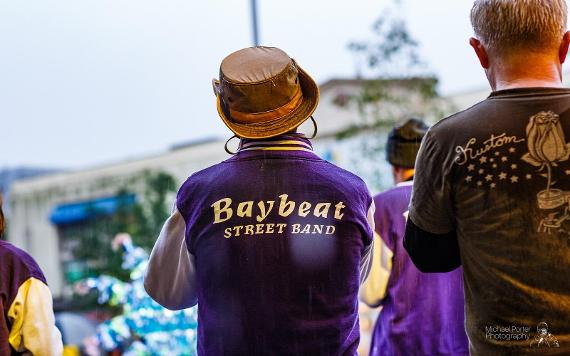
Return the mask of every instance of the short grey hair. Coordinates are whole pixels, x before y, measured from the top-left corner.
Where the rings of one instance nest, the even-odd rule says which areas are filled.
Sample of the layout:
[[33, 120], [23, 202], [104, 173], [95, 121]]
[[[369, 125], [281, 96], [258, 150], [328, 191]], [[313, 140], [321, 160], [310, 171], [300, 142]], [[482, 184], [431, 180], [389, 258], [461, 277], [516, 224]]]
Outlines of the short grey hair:
[[541, 50], [559, 45], [567, 26], [567, 5], [565, 0], [476, 0], [471, 11], [471, 22], [476, 36], [487, 47], [501, 51], [513, 49]]

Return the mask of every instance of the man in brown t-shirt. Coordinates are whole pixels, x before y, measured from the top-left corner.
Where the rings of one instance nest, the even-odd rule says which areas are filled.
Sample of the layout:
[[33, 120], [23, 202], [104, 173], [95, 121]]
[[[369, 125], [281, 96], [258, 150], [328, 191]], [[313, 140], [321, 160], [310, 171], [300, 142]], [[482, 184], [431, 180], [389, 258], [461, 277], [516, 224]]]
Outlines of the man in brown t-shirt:
[[423, 272], [448, 272], [462, 265], [464, 270], [467, 331], [470, 339], [470, 350], [473, 355], [516, 354], [536, 353], [547, 354], [570, 354], [570, 90], [562, 88], [561, 74], [570, 41], [570, 33], [566, 32], [567, 8], [564, 0], [477, 0], [470, 14], [476, 37], [470, 40], [493, 90], [489, 98], [469, 109], [441, 121], [430, 130], [424, 139], [416, 164], [416, 174], [404, 245], [416, 265]]

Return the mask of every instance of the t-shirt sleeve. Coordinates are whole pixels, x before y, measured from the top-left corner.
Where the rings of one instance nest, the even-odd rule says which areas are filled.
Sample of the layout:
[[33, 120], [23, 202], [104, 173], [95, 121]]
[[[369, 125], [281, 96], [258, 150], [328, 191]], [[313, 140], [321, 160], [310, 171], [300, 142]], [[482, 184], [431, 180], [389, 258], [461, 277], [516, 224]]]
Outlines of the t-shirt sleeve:
[[452, 213], [452, 201], [450, 175], [452, 163], [452, 153], [442, 150], [438, 143], [436, 138], [430, 130], [423, 139], [416, 162], [414, 182], [409, 212], [409, 218], [419, 227], [428, 232], [436, 234], [445, 234], [455, 229], [454, 219]]
[[373, 262], [367, 279], [361, 285], [359, 293], [360, 299], [370, 307], [376, 307], [380, 306], [386, 294], [389, 279], [392, 267], [393, 252], [388, 248], [381, 237], [376, 233], [375, 233], [373, 245], [372, 258], [371, 258]]

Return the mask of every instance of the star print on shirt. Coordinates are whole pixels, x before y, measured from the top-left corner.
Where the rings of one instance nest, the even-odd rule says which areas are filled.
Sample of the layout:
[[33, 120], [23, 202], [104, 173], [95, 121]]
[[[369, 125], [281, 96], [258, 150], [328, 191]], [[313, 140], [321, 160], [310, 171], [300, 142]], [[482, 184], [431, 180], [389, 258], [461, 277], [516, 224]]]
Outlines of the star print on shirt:
[[[518, 183], [522, 176], [528, 180], [532, 179], [532, 175], [520, 173], [516, 175], [512, 174], [520, 170], [518, 163], [514, 163], [516, 156], [512, 156], [518, 151], [516, 147], [510, 146], [497, 147], [492, 151], [473, 159], [466, 167], [467, 171], [464, 180], [465, 184], [471, 184], [478, 188], [499, 188], [500, 182], [504, 181], [510, 184]], [[570, 175], [570, 170], [568, 170], [566, 175]]]
[[532, 175], [530, 174], [526, 174], [525, 178], [528, 180], [532, 179]]

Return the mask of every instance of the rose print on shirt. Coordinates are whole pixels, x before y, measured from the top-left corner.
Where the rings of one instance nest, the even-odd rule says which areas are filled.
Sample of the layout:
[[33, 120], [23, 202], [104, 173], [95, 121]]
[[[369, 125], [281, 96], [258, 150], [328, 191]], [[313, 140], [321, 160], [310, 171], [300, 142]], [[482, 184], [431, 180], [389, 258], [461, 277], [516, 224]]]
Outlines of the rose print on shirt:
[[541, 191], [537, 195], [538, 207], [545, 210], [555, 209], [565, 206], [564, 212], [560, 215], [559, 212], [552, 212], [540, 222], [539, 228], [539, 232], [546, 232], [550, 233], [552, 229], [559, 229], [564, 221], [570, 220], [570, 192], [566, 192], [559, 189], [552, 188], [555, 183], [552, 179], [553, 167], [558, 167], [558, 163], [566, 161], [570, 158], [570, 143], [565, 142], [565, 136], [560, 121], [560, 116], [551, 111], [541, 111], [530, 118], [526, 129], [528, 152], [521, 157], [522, 160], [538, 168], [539, 173], [546, 170], [546, 173], [542, 174], [547, 180], [546, 189]]
[[536, 166], [548, 163], [554, 163], [558, 161], [564, 161], [568, 159], [570, 155], [570, 144], [566, 143], [559, 116], [551, 111], [546, 112], [541, 112], [531, 117], [526, 129], [529, 153], [523, 156], [524, 160]]
[[547, 179], [548, 179], [546, 192], [548, 196], [552, 185], [552, 167], [557, 167], [557, 162], [567, 161], [570, 156], [570, 143], [566, 143], [560, 120], [558, 115], [551, 111], [542, 111], [531, 117], [526, 128], [527, 137], [527, 141], [529, 152], [522, 157], [523, 160], [535, 166], [540, 167], [538, 171], [542, 171], [545, 167], [547, 170]]

